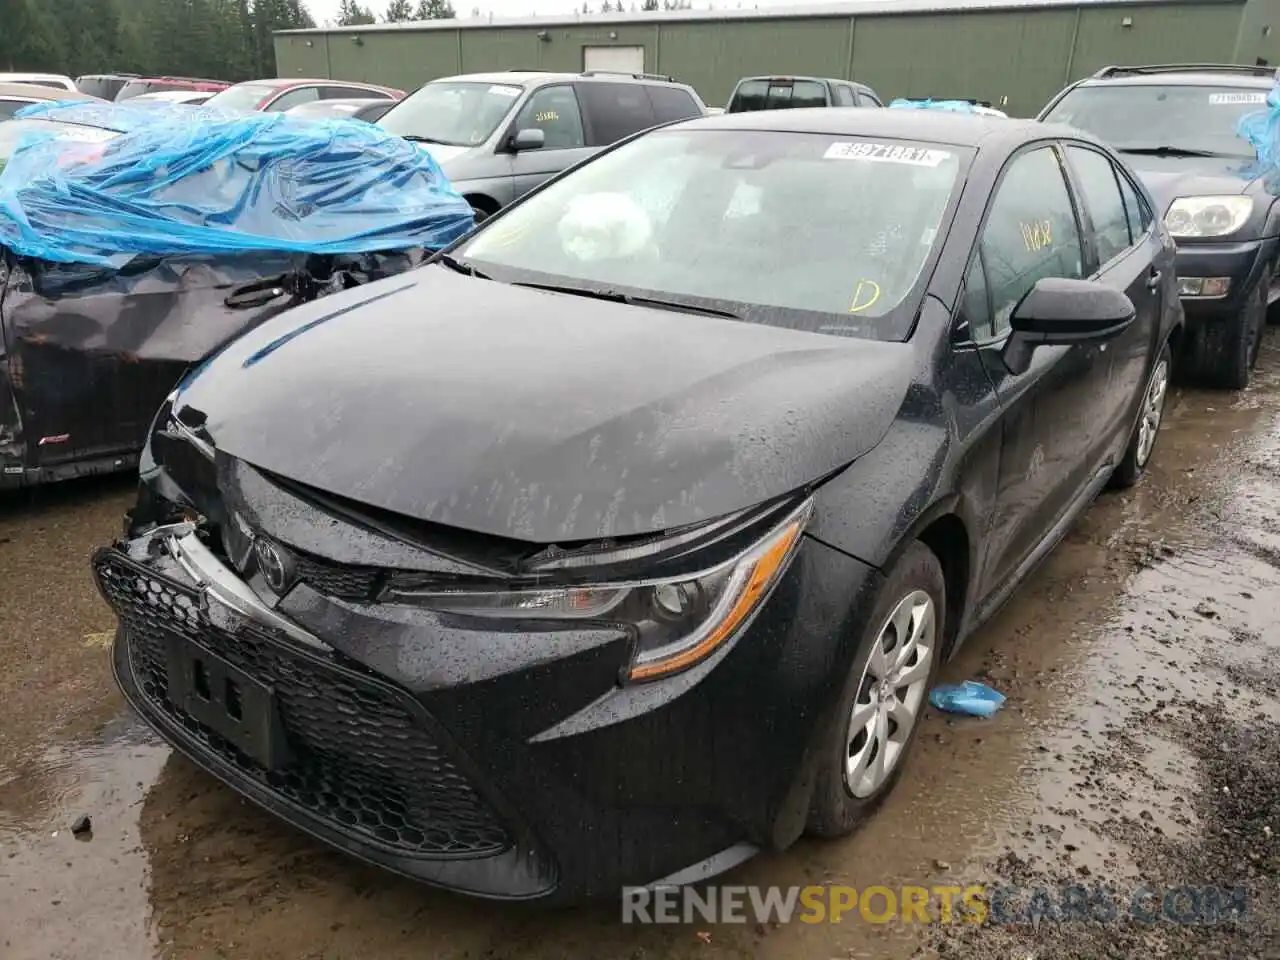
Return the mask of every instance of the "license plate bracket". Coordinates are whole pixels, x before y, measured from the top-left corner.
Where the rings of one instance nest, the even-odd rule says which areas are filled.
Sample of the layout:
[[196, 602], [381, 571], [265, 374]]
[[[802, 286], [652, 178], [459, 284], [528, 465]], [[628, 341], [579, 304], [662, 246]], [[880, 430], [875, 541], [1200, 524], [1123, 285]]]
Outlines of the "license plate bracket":
[[210, 651], [181, 637], [170, 635], [168, 639], [168, 698], [189, 715], [232, 744], [254, 761], [268, 770], [278, 770], [289, 764], [290, 756], [274, 690]]

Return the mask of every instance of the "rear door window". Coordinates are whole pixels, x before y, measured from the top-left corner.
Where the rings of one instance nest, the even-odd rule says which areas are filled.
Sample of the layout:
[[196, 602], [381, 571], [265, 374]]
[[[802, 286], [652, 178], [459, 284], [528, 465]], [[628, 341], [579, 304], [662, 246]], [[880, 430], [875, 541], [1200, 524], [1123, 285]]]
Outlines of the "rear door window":
[[664, 123], [701, 115], [701, 111], [693, 96], [686, 90], [676, 87], [654, 86], [645, 87], [653, 109], [655, 123]]
[[589, 146], [606, 146], [635, 133], [655, 125], [656, 121], [652, 103], [643, 85], [600, 82], [585, 82], [578, 85], [578, 94], [587, 118], [587, 126], [591, 133]]
[[834, 88], [836, 105], [843, 107], [851, 107], [856, 106], [856, 102], [854, 92], [852, 88], [843, 84], [836, 84]]
[[1077, 177], [1083, 198], [1090, 214], [1099, 264], [1103, 266], [1127, 249], [1132, 241], [1125, 206], [1111, 161], [1104, 155], [1095, 151], [1070, 145], [1066, 148], [1069, 162]]
[[1146, 233], [1153, 221], [1153, 217], [1149, 209], [1126, 174], [1118, 170], [1117, 174], [1124, 203], [1132, 241], [1136, 243], [1140, 237]]
[[859, 91], [858, 96], [859, 106], [866, 108], [882, 107], [883, 105], [875, 96], [866, 91]]

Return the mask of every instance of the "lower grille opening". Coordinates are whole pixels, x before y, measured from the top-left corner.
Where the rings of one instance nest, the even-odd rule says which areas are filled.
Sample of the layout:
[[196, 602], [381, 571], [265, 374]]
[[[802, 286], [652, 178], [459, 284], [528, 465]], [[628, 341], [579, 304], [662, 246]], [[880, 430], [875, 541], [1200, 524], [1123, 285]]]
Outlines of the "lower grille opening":
[[[324, 661], [322, 655], [299, 651], [251, 623], [233, 636], [216, 627], [207, 617], [199, 595], [112, 551], [95, 561], [100, 585], [127, 631], [130, 666], [145, 699], [179, 724], [193, 742], [239, 774], [287, 800], [332, 829], [397, 855], [438, 859], [497, 855], [512, 846], [509, 834], [433, 734], [430, 720], [407, 694], [348, 667]], [[170, 699], [167, 651], [173, 634], [218, 658], [272, 690], [291, 757], [287, 767], [271, 771]]]

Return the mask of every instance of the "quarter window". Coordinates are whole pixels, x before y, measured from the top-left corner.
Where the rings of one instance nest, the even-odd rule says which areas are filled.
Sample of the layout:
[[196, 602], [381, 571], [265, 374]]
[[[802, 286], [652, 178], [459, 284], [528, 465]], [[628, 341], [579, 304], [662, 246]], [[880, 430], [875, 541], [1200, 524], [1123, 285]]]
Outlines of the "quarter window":
[[877, 98], [864, 91], [860, 91], [858, 95], [859, 101], [859, 106], [866, 108], [876, 108], [884, 106]]
[[702, 114], [695, 100], [686, 90], [675, 87], [650, 85], [645, 87], [653, 108], [655, 123], [663, 123], [698, 116]]
[[843, 107], [852, 107], [856, 105], [853, 91], [850, 87], [840, 84], [834, 86], [836, 105]]
[[1067, 155], [1078, 178], [1081, 192], [1089, 211], [1100, 265], [1104, 265], [1127, 249], [1133, 243], [1125, 206], [1116, 177], [1116, 172], [1110, 159], [1095, 151], [1068, 145]]
[[653, 106], [643, 85], [596, 82], [587, 82], [579, 85], [578, 90], [592, 133], [590, 146], [606, 146], [656, 124]]
[[531, 95], [521, 110], [516, 126], [517, 130], [533, 128], [543, 130], [545, 137], [545, 149], [568, 149], [585, 147], [582, 121], [577, 99], [572, 88], [566, 84], [540, 88]]
[[981, 242], [993, 316], [993, 330], [997, 336], [1008, 330], [1013, 309], [1040, 279], [1047, 277], [1083, 278], [1083, 259], [1079, 231], [1069, 192], [1056, 152], [1050, 148], [1037, 148], [1014, 159], [998, 186]]

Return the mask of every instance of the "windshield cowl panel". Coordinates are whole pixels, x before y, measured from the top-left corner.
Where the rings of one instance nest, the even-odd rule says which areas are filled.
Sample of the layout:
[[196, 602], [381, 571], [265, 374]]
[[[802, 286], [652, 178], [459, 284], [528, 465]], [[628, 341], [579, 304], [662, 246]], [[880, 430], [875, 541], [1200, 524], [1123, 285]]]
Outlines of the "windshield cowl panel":
[[973, 151], [954, 146], [806, 133], [674, 128], [653, 132], [604, 154], [494, 219], [454, 253], [460, 260], [496, 280], [578, 289], [582, 295], [661, 302], [665, 309], [689, 308], [689, 323], [699, 322], [698, 311], [810, 332], [899, 341], [910, 336], [915, 311]]

